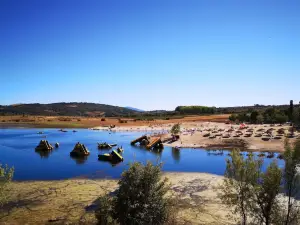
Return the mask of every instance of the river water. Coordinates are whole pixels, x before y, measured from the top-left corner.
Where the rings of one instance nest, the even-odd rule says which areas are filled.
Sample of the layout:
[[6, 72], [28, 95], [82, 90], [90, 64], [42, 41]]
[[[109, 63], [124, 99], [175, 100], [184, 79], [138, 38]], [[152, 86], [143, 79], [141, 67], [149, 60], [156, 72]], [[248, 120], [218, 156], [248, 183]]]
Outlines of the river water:
[[[188, 148], [175, 150], [170, 147], [165, 147], [163, 151], [159, 153], [130, 145], [130, 141], [144, 134], [140, 132], [117, 132], [99, 131], [84, 129], [76, 129], [77, 133], [67, 128], [67, 132], [61, 132], [56, 129], [15, 128], [14, 128], [0, 128], [0, 163], [15, 167], [14, 180], [53, 180], [82, 177], [93, 178], [119, 178], [123, 170], [127, 169], [130, 162], [138, 161], [145, 163], [149, 160], [154, 163], [163, 162], [163, 171], [196, 172], [202, 172], [223, 175], [225, 170], [226, 165], [225, 161], [228, 156], [228, 151], [207, 151], [203, 149], [196, 149]], [[125, 149], [123, 155], [125, 161], [115, 165], [98, 160], [98, 154], [108, 153], [112, 150], [98, 150], [97, 146], [97, 142], [116, 143]], [[60, 142], [60, 147], [47, 154], [42, 154], [35, 151], [35, 148], [41, 139], [46, 139], [54, 146], [55, 142]], [[85, 158], [72, 158], [69, 153], [77, 142], [84, 144], [90, 152], [89, 156]], [[274, 159], [264, 158], [264, 169]], [[277, 160], [281, 168], [284, 164], [282, 160]], [[45, 132], [42, 135], [37, 133], [41, 131]], [[243, 152], [245, 157], [247, 152]], [[278, 154], [274, 154], [276, 159]]]

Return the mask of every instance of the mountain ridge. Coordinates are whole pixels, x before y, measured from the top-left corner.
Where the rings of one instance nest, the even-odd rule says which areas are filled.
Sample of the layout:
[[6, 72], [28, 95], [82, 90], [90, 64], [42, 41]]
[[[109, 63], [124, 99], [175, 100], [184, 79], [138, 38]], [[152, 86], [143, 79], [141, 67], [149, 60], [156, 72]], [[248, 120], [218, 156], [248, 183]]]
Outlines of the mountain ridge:
[[0, 115], [20, 115], [24, 114], [29, 115], [54, 116], [93, 116], [97, 117], [106, 116], [110, 117], [115, 116], [125, 116], [132, 115], [138, 112], [124, 107], [115, 106], [111, 105], [94, 103], [78, 102], [59, 102], [57, 103], [42, 104], [38, 103], [21, 104], [5, 105], [0, 105]]

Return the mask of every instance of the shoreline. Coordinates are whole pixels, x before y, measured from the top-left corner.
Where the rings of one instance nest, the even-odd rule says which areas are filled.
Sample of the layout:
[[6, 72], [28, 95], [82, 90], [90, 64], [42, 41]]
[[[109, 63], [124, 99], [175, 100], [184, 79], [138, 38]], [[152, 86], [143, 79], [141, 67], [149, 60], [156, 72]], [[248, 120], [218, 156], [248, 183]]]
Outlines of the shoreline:
[[[102, 195], [113, 192], [118, 188], [118, 180], [98, 179], [67, 179], [56, 181], [24, 181], [11, 183], [11, 194], [9, 197], [9, 203], [2, 208], [10, 213], [7, 216], [0, 218], [0, 224], [14, 224], [18, 225], [25, 224], [48, 224], [49, 220], [59, 219], [60, 224], [75, 224], [84, 217], [86, 224], [96, 224], [94, 211], [97, 207], [97, 198]], [[223, 176], [205, 173], [167, 172], [162, 175], [167, 178], [171, 185], [167, 195], [175, 197], [178, 202], [177, 208], [179, 213], [177, 217], [180, 222], [187, 222], [190, 224], [202, 224], [203, 220], [207, 224], [214, 224], [221, 221], [224, 224], [235, 224], [230, 220], [226, 216], [229, 211], [228, 207], [224, 206], [218, 197], [218, 186], [223, 180]], [[201, 207], [204, 200], [206, 202], [205, 207]], [[23, 201], [20, 208], [19, 198]]]
[[[190, 148], [211, 150], [218, 149], [231, 150], [235, 148], [238, 148], [245, 151], [270, 152], [284, 152], [284, 136], [288, 134], [290, 126], [286, 125], [261, 125], [253, 124], [247, 125], [247, 128], [241, 130], [239, 125], [219, 122], [200, 122], [191, 121], [189, 122], [180, 122], [181, 128], [180, 139], [171, 143], [164, 143], [165, 146], [184, 148]], [[170, 130], [175, 123], [167, 122], [169, 123], [151, 123], [145, 122], [138, 125], [134, 124], [117, 124], [114, 128], [110, 128], [110, 125], [104, 124], [92, 127], [82, 127], [52, 126], [48, 127], [41, 124], [37, 126], [33, 124], [0, 123], [0, 129], [5, 127], [8, 128], [36, 128], [45, 129], [49, 128], [58, 129], [62, 127], [68, 129], [86, 129], [113, 132], [133, 132], [150, 133], [150, 136], [156, 136], [161, 137], [163, 141], [171, 137]], [[300, 133], [295, 131], [295, 138], [290, 138], [289, 140], [292, 144], [298, 136], [300, 138]], [[277, 134], [280, 129], [284, 129], [284, 134]], [[235, 138], [237, 132], [242, 133]], [[258, 133], [260, 137], [255, 137]], [[268, 138], [268, 140], [263, 140], [263, 138]], [[250, 137], [245, 135], [250, 134]]]

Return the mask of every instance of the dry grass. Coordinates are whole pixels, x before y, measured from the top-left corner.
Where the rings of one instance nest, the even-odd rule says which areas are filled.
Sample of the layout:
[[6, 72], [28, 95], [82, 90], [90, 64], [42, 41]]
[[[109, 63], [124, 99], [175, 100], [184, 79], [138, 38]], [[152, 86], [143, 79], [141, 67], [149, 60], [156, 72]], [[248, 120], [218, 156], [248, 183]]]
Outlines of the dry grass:
[[[92, 224], [95, 222], [94, 213], [88, 210], [88, 206], [92, 204], [97, 198], [98, 196], [116, 188], [116, 181], [102, 180], [95, 181], [91, 180], [66, 180], [62, 181], [27, 182], [16, 182], [12, 184], [12, 190], [10, 202], [3, 207], [0, 219], [0, 224], [46, 224], [53, 220], [57, 220], [57, 223], [65, 224], [65, 222], [77, 224], [79, 222], [85, 223], [88, 222]], [[52, 222], [51, 224], [56, 224]]]
[[105, 118], [105, 121], [101, 120], [103, 118], [87, 117], [70, 117], [62, 116], [64, 117], [56, 116], [4, 116], [0, 116], [0, 125], [23, 126], [35, 127], [54, 128], [90, 128], [98, 126], [107, 126], [111, 125], [122, 126], [141, 126], [146, 125], [148, 126], [160, 124], [180, 123], [187, 122], [203, 122], [207, 121], [218, 122], [224, 122], [228, 120], [229, 115], [227, 114], [225, 115], [197, 116], [189, 116], [179, 119], [160, 120], [148, 121], [135, 121], [134, 119], [130, 119], [122, 118], [123, 121], [128, 121], [125, 123], [120, 123], [119, 118]]
[[[100, 195], [114, 191], [117, 187], [117, 180], [96, 180], [78, 179], [76, 180], [48, 181], [18, 182], [12, 183], [12, 189], [9, 203], [4, 206], [0, 211], [0, 224], [20, 225], [27, 224], [95, 224], [96, 222], [94, 215], [96, 200]], [[179, 224], [233, 224], [225, 218], [228, 210], [222, 205], [217, 197], [217, 186], [222, 181], [222, 177], [208, 174], [192, 173], [168, 173], [167, 176], [172, 184], [169, 194], [177, 199], [176, 209], [179, 213], [176, 219]]]

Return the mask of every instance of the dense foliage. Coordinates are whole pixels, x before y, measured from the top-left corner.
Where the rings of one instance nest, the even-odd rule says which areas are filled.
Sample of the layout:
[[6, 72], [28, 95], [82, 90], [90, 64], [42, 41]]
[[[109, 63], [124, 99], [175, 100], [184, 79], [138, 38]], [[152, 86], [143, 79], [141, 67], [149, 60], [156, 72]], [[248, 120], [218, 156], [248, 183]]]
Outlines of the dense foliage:
[[180, 112], [182, 114], [214, 114], [216, 111], [216, 107], [199, 106], [177, 106], [175, 110], [176, 112]]
[[238, 122], [247, 122], [257, 124], [265, 123], [270, 124], [277, 123], [281, 123], [289, 122], [294, 123], [295, 127], [300, 127], [300, 105], [294, 105], [292, 100], [291, 99], [289, 107], [288, 105], [282, 106], [275, 106], [264, 108], [253, 109], [253, 108], [247, 110], [232, 114], [229, 118], [231, 121]]
[[158, 111], [140, 112], [141, 113], [131, 114], [131, 116], [129, 117], [133, 118], [138, 121], [140, 120], [143, 121], [151, 121], [159, 119], [160, 120], [161, 120], [180, 119], [184, 117], [182, 114], [181, 116], [179, 112], [171, 111], [158, 110]]
[[136, 162], [131, 164], [128, 170], [123, 173], [119, 183], [119, 188], [115, 197], [104, 196], [100, 198], [100, 206], [96, 213], [99, 224], [114, 224], [116, 223], [122, 225], [130, 224], [135, 225], [155, 225], [166, 224], [170, 218], [170, 200], [165, 196], [168, 190], [167, 180], [162, 178], [161, 165], [154, 166], [149, 161], [145, 166], [140, 163]]
[[284, 123], [289, 121], [288, 110], [281, 110], [274, 108], [268, 108], [263, 111], [252, 111], [235, 114], [232, 114], [229, 118], [229, 120], [236, 122], [247, 122], [257, 124], [265, 123], [267, 124], [280, 123]]
[[294, 120], [292, 120], [295, 126], [299, 128], [300, 126], [300, 107], [297, 108], [293, 110], [293, 114], [292, 119]]
[[[268, 108], [274, 108], [281, 111], [286, 111], [286, 110], [290, 111], [290, 108], [291, 106], [287, 104], [283, 105], [262, 105], [256, 104], [252, 106], [244, 106], [226, 107], [218, 107], [217, 109], [217, 113], [224, 114], [232, 114], [245, 113], [253, 111], [256, 111], [261, 112], [267, 109]], [[293, 107], [299, 107], [299, 104], [293, 104]]]

